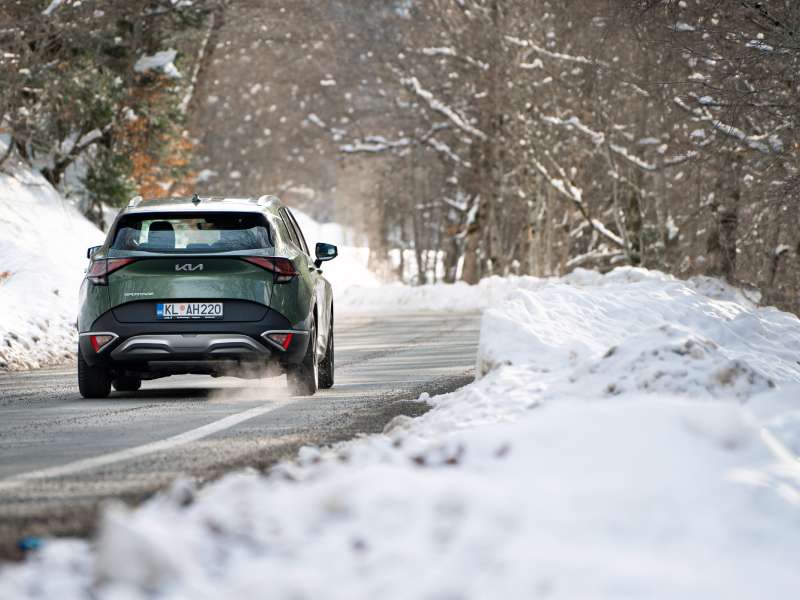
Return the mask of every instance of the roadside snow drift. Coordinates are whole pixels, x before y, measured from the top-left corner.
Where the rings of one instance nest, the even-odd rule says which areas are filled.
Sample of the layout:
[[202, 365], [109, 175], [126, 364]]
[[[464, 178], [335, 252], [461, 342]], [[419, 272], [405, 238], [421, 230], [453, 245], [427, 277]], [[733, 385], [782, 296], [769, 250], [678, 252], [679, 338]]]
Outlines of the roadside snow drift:
[[135, 510], [116, 506], [106, 511], [95, 543], [55, 540], [21, 566], [8, 566], [0, 576], [0, 598], [210, 599], [214, 598], [445, 599], [533, 598], [750, 599], [793, 599], [800, 588], [800, 471], [796, 457], [800, 449], [800, 320], [777, 310], [757, 308], [735, 291], [711, 280], [678, 281], [659, 273], [624, 268], [606, 276], [581, 271], [561, 280], [529, 280], [484, 315], [478, 363], [481, 379], [458, 392], [428, 399], [434, 409], [419, 419], [396, 418], [383, 433], [325, 449], [305, 448], [294, 462], [281, 464], [267, 477], [248, 472], [232, 475], [198, 492], [181, 483]]
[[104, 234], [87, 220], [40, 176], [27, 169], [17, 168], [14, 176], [0, 173], [0, 369], [29, 369], [62, 362], [74, 355], [77, 344], [76, 322], [79, 288], [87, 262], [85, 249], [103, 242]]

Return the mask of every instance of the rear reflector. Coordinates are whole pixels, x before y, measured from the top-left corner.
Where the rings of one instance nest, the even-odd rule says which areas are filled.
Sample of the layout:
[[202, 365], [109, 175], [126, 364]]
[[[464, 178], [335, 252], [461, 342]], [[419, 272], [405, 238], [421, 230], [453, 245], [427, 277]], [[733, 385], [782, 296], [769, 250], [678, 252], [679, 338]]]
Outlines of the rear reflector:
[[242, 259], [273, 273], [275, 283], [286, 283], [292, 280], [297, 274], [293, 264], [290, 259], [279, 257], [274, 257], [270, 258], [264, 257], [246, 257]]
[[285, 350], [287, 350], [291, 344], [293, 337], [294, 333], [282, 332], [276, 332], [267, 334], [267, 338], [273, 342], [277, 344]]
[[105, 346], [115, 339], [114, 336], [110, 335], [99, 334], [97, 335], [91, 335], [90, 339], [92, 347], [96, 353], [100, 352]]
[[116, 259], [100, 259], [92, 262], [88, 271], [87, 276], [90, 281], [97, 285], [106, 285], [108, 275], [132, 263], [136, 259], [128, 258], [120, 258]]

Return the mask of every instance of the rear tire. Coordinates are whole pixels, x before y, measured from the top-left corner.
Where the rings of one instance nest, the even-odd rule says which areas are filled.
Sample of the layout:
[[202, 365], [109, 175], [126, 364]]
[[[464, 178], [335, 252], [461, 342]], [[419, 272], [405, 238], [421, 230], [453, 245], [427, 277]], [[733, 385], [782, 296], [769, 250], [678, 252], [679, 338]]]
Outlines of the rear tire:
[[121, 392], [133, 392], [137, 391], [141, 388], [142, 382], [141, 378], [132, 376], [125, 376], [115, 379], [112, 383], [114, 389]]
[[108, 370], [104, 368], [95, 366], [89, 366], [84, 359], [80, 350], [78, 351], [78, 377], [79, 391], [82, 397], [87, 399], [106, 398], [110, 394], [111, 388], [111, 378]]
[[334, 339], [333, 320], [331, 319], [325, 356], [319, 365], [319, 389], [329, 389], [333, 387], [334, 383], [334, 368], [335, 364], [334, 357]]
[[301, 364], [293, 365], [288, 370], [287, 377], [291, 394], [297, 396], [310, 396], [316, 393], [318, 386], [319, 371], [316, 354], [317, 338], [316, 320], [309, 334], [309, 341], [306, 353]]

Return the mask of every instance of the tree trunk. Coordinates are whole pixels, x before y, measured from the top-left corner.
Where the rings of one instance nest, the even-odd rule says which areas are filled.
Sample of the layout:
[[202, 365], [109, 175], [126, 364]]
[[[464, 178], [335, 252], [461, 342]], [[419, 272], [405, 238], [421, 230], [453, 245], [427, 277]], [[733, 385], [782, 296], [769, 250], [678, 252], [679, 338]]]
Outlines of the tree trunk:
[[[462, 273], [462, 280], [469, 284], [476, 284], [480, 281], [481, 275], [480, 262], [480, 248], [482, 237], [481, 221], [482, 217], [482, 209], [480, 206], [477, 211], [473, 222], [469, 223], [466, 235], [466, 245], [464, 255], [464, 261]], [[481, 198], [477, 197], [474, 202], [481, 203]]]
[[443, 282], [451, 284], [456, 281], [457, 275], [458, 264], [460, 256], [460, 246], [457, 237], [454, 235], [448, 235], [443, 258], [444, 275]]
[[11, 155], [13, 151], [15, 145], [13, 136], [11, 136], [7, 147], [0, 158], [0, 166], [2, 166], [5, 162]]
[[737, 252], [737, 242], [740, 198], [738, 157], [732, 160], [732, 172], [719, 178], [717, 188], [718, 196], [712, 205], [713, 217], [712, 225], [707, 244], [708, 274], [715, 276], [720, 276], [731, 282], [736, 282]]

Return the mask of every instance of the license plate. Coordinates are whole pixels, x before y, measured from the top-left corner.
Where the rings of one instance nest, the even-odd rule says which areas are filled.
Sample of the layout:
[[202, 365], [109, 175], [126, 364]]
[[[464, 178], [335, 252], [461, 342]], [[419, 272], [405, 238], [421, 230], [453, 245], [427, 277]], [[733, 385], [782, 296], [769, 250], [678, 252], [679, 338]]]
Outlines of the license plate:
[[187, 303], [156, 303], [156, 316], [157, 320], [194, 320], [223, 319], [223, 303], [185, 302]]

